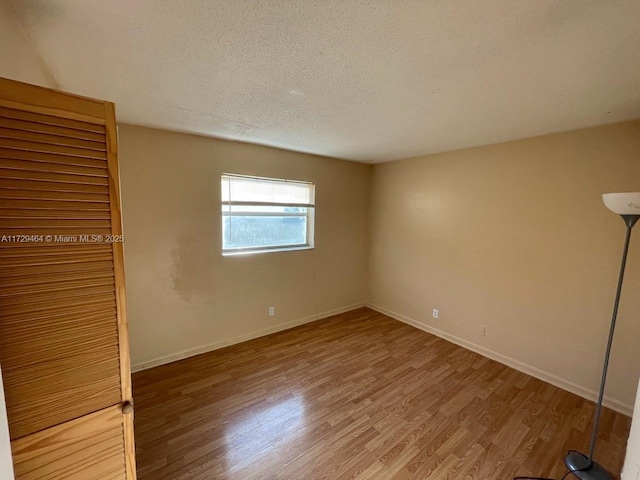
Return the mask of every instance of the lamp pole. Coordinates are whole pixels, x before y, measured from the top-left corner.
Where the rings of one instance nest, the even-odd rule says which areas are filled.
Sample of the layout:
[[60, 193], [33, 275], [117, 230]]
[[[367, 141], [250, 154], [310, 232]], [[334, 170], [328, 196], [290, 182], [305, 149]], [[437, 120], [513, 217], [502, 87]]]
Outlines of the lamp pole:
[[[589, 451], [588, 455], [575, 451], [570, 450], [563, 460], [569, 471], [562, 477], [563, 479], [570, 473], [582, 480], [614, 480], [613, 476], [594, 460], [595, 451], [607, 373], [615, 328], [627, 259], [632, 229], [640, 218], [640, 192], [626, 192], [624, 193], [608, 193], [602, 195], [603, 202], [608, 209], [622, 217], [626, 226], [626, 234], [613, 311], [605, 355], [600, 386], [593, 424]], [[514, 480], [538, 479], [541, 477], [515, 477]]]
[[601, 383], [599, 393], [597, 406], [594, 418], [594, 423], [589, 453], [589, 460], [593, 460], [598, 430], [607, 373], [614, 332], [617, 316], [622, 287], [630, 241], [631, 233], [633, 227], [640, 216], [625, 215], [623, 218], [627, 226], [626, 233], [626, 237], [624, 246], [622, 259], [612, 318], [604, 363]]
[[597, 438], [608, 367], [616, 323], [626, 264], [632, 229], [640, 217], [638, 214], [622, 214], [621, 216], [625, 222], [626, 226], [626, 234], [613, 311], [601, 380], [597, 404], [593, 423], [589, 454], [586, 456], [578, 452], [570, 451], [565, 458], [565, 464], [570, 471], [577, 477], [582, 480], [615, 480], [605, 469], [593, 460]]

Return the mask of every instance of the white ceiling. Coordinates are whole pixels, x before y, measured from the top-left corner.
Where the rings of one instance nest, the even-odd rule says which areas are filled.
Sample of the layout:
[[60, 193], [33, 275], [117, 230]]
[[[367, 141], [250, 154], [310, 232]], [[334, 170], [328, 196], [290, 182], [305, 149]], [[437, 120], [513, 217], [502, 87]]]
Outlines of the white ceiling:
[[579, 128], [640, 117], [640, 0], [229, 0], [6, 0], [62, 90], [115, 101], [121, 122], [203, 134], [360, 161], [378, 162]]

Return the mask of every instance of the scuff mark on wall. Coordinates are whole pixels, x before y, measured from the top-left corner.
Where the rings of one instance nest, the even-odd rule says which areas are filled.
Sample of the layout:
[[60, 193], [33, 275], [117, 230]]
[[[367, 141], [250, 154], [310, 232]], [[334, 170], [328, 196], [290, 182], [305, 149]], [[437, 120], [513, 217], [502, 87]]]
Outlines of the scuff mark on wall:
[[203, 303], [207, 303], [205, 297], [210, 296], [215, 292], [215, 283], [213, 248], [213, 242], [209, 235], [202, 234], [183, 234], [177, 238], [177, 247], [171, 250], [172, 265], [170, 275], [170, 286], [185, 303], [192, 303], [198, 296]]

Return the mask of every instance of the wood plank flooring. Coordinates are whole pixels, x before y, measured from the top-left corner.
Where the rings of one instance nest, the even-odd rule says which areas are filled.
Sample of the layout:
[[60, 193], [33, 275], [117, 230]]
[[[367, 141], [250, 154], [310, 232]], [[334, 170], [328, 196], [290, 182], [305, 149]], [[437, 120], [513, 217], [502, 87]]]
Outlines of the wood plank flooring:
[[[349, 479], [507, 480], [518, 474], [560, 477], [564, 472], [561, 459], [568, 448], [587, 450], [594, 403], [371, 310], [364, 308], [133, 375], [136, 406], [135, 429], [139, 480], [282, 479], [328, 480]], [[604, 409], [596, 458], [615, 474], [619, 476], [630, 425], [629, 417]]]

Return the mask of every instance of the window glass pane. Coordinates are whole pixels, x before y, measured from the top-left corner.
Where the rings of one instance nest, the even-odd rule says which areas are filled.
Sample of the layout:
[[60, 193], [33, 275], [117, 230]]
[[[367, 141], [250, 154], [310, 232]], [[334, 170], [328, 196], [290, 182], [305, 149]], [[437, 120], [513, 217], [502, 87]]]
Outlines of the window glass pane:
[[307, 245], [307, 215], [295, 216], [259, 216], [255, 215], [247, 216], [234, 214], [222, 216], [223, 232], [223, 249], [230, 249], [254, 247], [269, 247]]

